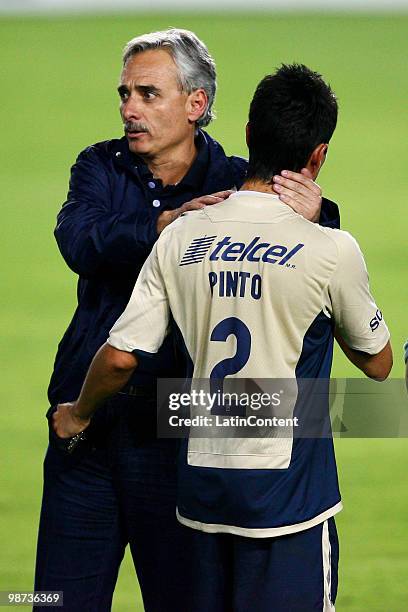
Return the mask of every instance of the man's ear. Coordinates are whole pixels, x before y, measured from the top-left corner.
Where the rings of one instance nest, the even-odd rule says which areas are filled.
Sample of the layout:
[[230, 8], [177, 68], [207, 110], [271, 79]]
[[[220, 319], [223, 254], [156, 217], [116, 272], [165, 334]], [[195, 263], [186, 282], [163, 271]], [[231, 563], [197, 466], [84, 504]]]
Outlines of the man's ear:
[[250, 126], [249, 121], [246, 125], [246, 143], [249, 148], [250, 136]]
[[207, 94], [204, 89], [198, 89], [189, 94], [186, 104], [187, 115], [190, 122], [194, 123], [203, 116], [207, 108], [208, 104], [208, 98]]
[[316, 180], [320, 170], [325, 161], [328, 149], [328, 144], [322, 143], [315, 148], [310, 157], [305, 167], [308, 168], [312, 175], [313, 180]]

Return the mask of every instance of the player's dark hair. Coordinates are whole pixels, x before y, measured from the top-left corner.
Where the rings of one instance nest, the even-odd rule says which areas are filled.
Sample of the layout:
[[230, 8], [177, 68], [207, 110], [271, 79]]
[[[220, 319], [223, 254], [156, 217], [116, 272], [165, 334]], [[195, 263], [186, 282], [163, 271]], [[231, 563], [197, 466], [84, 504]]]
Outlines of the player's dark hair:
[[338, 107], [336, 97], [329, 85], [325, 83], [321, 75], [301, 64], [283, 65], [274, 74], [266, 76], [258, 85], [250, 106], [249, 117], [249, 164], [247, 178], [270, 181], [274, 174], [278, 174], [285, 169], [299, 172], [306, 164], [315, 148], [320, 144], [329, 142], [337, 123]]

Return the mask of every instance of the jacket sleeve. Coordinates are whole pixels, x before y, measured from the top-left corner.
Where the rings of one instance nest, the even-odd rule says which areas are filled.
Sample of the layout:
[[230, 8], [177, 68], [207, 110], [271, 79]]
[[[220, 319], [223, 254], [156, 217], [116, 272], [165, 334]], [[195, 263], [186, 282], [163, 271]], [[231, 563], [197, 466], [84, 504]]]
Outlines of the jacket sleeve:
[[323, 226], [328, 227], [335, 229], [340, 229], [340, 213], [337, 204], [326, 198], [322, 198], [321, 214], [320, 215], [319, 224]]
[[68, 196], [57, 218], [57, 225], [54, 233], [61, 253], [68, 266], [75, 272], [84, 277], [91, 277], [112, 268], [123, 265], [142, 265], [157, 238], [156, 222], [160, 212], [135, 205], [126, 211], [113, 211], [112, 206], [112, 179], [105, 164], [94, 148], [90, 147], [81, 153], [71, 170], [71, 175]]

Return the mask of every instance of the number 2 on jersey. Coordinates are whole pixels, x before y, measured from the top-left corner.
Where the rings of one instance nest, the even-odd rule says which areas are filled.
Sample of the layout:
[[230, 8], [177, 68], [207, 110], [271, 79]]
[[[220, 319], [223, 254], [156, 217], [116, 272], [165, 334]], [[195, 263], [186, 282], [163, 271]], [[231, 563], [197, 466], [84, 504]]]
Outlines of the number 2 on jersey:
[[[209, 341], [225, 342], [230, 335], [235, 335], [237, 343], [235, 356], [224, 359], [215, 365], [210, 375], [210, 388], [212, 395], [218, 392], [223, 393], [223, 379], [229, 375], [237, 374], [246, 364], [249, 358], [251, 350], [251, 334], [249, 329], [244, 322], [235, 317], [229, 317], [218, 323], [213, 330]], [[225, 406], [218, 406], [215, 403], [214, 408], [218, 407], [218, 410], [211, 410], [215, 414], [225, 412]]]

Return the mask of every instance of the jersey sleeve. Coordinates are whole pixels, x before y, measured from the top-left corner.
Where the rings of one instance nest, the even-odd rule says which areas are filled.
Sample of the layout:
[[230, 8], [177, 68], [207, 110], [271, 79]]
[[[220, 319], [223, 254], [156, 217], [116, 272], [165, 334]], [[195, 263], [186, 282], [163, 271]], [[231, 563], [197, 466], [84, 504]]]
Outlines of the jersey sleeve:
[[350, 348], [373, 355], [379, 353], [384, 347], [389, 339], [390, 335], [382, 314], [370, 292], [368, 274], [363, 255], [356, 240], [349, 233], [340, 231], [335, 233], [338, 250], [338, 263], [330, 281], [328, 289], [333, 316], [337, 327], [341, 335]]
[[144, 353], [157, 353], [169, 330], [170, 312], [166, 289], [158, 258], [157, 242], [142, 268], [127, 306], [125, 310], [110, 331], [108, 342], [113, 347], [127, 352], [140, 351]]

